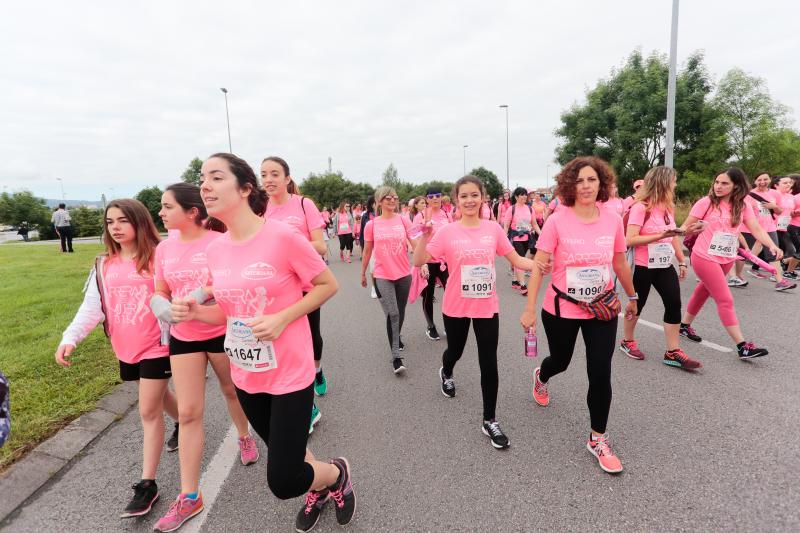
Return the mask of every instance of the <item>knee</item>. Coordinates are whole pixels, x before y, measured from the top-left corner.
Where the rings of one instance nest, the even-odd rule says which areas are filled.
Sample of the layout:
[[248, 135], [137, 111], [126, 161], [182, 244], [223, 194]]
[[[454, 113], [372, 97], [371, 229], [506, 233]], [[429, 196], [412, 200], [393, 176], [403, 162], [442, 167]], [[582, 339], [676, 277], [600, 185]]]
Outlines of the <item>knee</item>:
[[279, 499], [285, 500], [294, 498], [302, 494], [306, 490], [297, 487], [295, 477], [290, 469], [283, 467], [273, 467], [270, 462], [267, 469], [267, 481], [271, 492]]
[[193, 404], [186, 405], [184, 401], [184, 404], [178, 404], [179, 423], [184, 426], [198, 423], [202, 423], [203, 415], [203, 409], [201, 405]]
[[159, 403], [160, 404], [154, 405], [145, 405], [140, 402], [139, 409], [141, 419], [143, 423], [153, 423], [159, 420], [163, 420], [163, 405]]

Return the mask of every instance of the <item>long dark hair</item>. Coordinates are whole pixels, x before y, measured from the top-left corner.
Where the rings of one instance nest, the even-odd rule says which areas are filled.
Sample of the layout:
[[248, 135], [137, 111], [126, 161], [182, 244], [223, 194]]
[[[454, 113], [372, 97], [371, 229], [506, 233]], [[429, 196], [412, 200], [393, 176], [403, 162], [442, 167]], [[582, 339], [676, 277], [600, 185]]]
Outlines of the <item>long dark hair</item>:
[[202, 199], [199, 186], [188, 183], [180, 182], [168, 186], [165, 190], [172, 192], [176, 202], [184, 211], [188, 211], [194, 208], [198, 210], [198, 216], [193, 220], [197, 226], [203, 226], [207, 229], [220, 232], [225, 232], [224, 225], [218, 220], [213, 218], [209, 218], [207, 211]]
[[160, 237], [149, 211], [140, 201], [133, 199], [116, 199], [108, 203], [104, 215], [104, 226], [102, 239], [108, 256], [113, 258], [119, 255], [122, 247], [111, 236], [106, 222], [109, 208], [119, 208], [134, 229], [136, 236], [136, 269], [139, 274], [152, 273], [152, 264], [156, 248], [160, 241]]
[[[732, 227], [737, 227], [740, 225], [744, 208], [744, 200], [748, 195], [751, 188], [746, 173], [741, 169], [737, 167], [731, 167], [726, 170], [716, 175], [726, 174], [733, 183], [733, 188], [729, 196], [729, 202], [731, 206], [731, 221]], [[720, 211], [721, 199], [714, 194], [713, 183], [708, 195], [710, 200], [710, 206]]]
[[233, 154], [227, 153], [215, 153], [207, 159], [218, 158], [225, 160], [228, 164], [230, 170], [237, 179], [239, 188], [245, 190], [249, 190], [248, 203], [252, 211], [259, 216], [263, 216], [265, 212], [267, 200], [267, 193], [261, 185], [253, 170], [247, 162]]

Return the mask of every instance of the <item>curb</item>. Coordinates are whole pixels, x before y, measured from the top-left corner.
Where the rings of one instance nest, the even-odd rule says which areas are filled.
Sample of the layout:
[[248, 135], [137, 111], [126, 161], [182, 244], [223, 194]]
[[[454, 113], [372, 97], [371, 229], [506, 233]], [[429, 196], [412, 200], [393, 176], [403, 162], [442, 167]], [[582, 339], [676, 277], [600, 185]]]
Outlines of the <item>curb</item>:
[[123, 416], [138, 400], [137, 382], [124, 382], [98, 401], [97, 408], [80, 416], [34, 449], [23, 459], [9, 468], [0, 480], [0, 493], [3, 497], [0, 501], [0, 524], [31, 497], [53, 477], [61, 472], [65, 467], [114, 422]]

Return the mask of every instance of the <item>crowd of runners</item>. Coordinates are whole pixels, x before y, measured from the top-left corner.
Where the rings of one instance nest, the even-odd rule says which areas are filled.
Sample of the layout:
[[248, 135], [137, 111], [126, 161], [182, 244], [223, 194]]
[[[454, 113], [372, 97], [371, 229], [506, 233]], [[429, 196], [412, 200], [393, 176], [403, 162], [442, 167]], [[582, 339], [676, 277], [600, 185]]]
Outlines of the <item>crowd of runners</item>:
[[[433, 188], [406, 204], [391, 187], [379, 187], [363, 205], [343, 201], [335, 208], [320, 208], [300, 193], [283, 158], [269, 156], [261, 162], [260, 180], [247, 162], [231, 154], [218, 152], [202, 163], [201, 186], [178, 183], [164, 190], [160, 215], [170, 235], [162, 241], [146, 207], [134, 199], [113, 200], [106, 208], [103, 241], [107, 252], [97, 258], [86, 282], [84, 299], [54, 355], [59, 364], [69, 366], [77, 345], [101, 323], [119, 361], [121, 380], [138, 382], [140, 416], [143, 430], [142, 471], [121, 517], [146, 516], [160, 495], [156, 480], [162, 450], [178, 451], [181, 487], [169, 487], [175, 500], [154, 525], [155, 531], [173, 531], [203, 510], [200, 472], [204, 441], [203, 419], [206, 370], [210, 362], [238, 434], [241, 463], [251, 465], [266, 453], [268, 488], [281, 500], [305, 495], [294, 525], [297, 531], [309, 531], [317, 524], [323, 507], [332, 502], [339, 525], [349, 524], [357, 507], [349, 463], [343, 456], [320, 460], [308, 448], [309, 435], [322, 415], [315, 399], [329, 392], [322, 364], [321, 308], [339, 289], [329, 266], [333, 237], [338, 241], [341, 262], [360, 264], [360, 285], [371, 290], [386, 317], [387, 358], [395, 375], [406, 371], [402, 330], [408, 305], [420, 300], [428, 339], [445, 343], [436, 385], [447, 399], [456, 396], [456, 366], [464, 352], [470, 327], [475, 331], [483, 406], [479, 427], [494, 449], [508, 449], [511, 441], [497, 420], [499, 312], [497, 255], [507, 259], [512, 289], [527, 299], [519, 323], [534, 351], [538, 321], [545, 336], [547, 356], [531, 372], [532, 398], [542, 408], [549, 406], [551, 380], [569, 367], [580, 331], [586, 346], [589, 424], [586, 446], [605, 472], [618, 473], [624, 469], [610, 442], [607, 429], [611, 398], [611, 359], [617, 347], [634, 360], [646, 358], [636, 342], [636, 324], [653, 288], [664, 306], [665, 364], [690, 371], [703, 365], [681, 348], [681, 340], [702, 341], [692, 324], [710, 296], [741, 360], [768, 355], [740, 328], [730, 287], [744, 288], [743, 269], [755, 278], [773, 278], [775, 291], [793, 290], [800, 253], [800, 175], [775, 177], [759, 172], [752, 189], [745, 173], [732, 167], [717, 174], [707, 195], [696, 201], [680, 226], [675, 219], [675, 170], [657, 166], [635, 183], [632, 196], [618, 198], [614, 169], [596, 157], [577, 157], [561, 169], [551, 198], [519, 188], [490, 200], [480, 178], [468, 175], [458, 179], [451, 192]], [[691, 267], [699, 281], [684, 309], [679, 290]], [[436, 287], [443, 288], [441, 318], [434, 314]], [[175, 423], [166, 443], [165, 413]], [[623, 334], [617, 343], [618, 318], [622, 314]]]

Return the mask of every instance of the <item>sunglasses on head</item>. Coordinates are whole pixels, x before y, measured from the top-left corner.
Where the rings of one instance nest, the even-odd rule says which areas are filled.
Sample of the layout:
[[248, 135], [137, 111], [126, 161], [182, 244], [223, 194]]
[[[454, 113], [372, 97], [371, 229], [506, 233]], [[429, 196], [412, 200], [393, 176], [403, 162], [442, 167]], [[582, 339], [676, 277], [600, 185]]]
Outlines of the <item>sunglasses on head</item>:
[[430, 194], [427, 194], [427, 198], [430, 199], [435, 199], [440, 198], [442, 197], [442, 193], [434, 193]]

